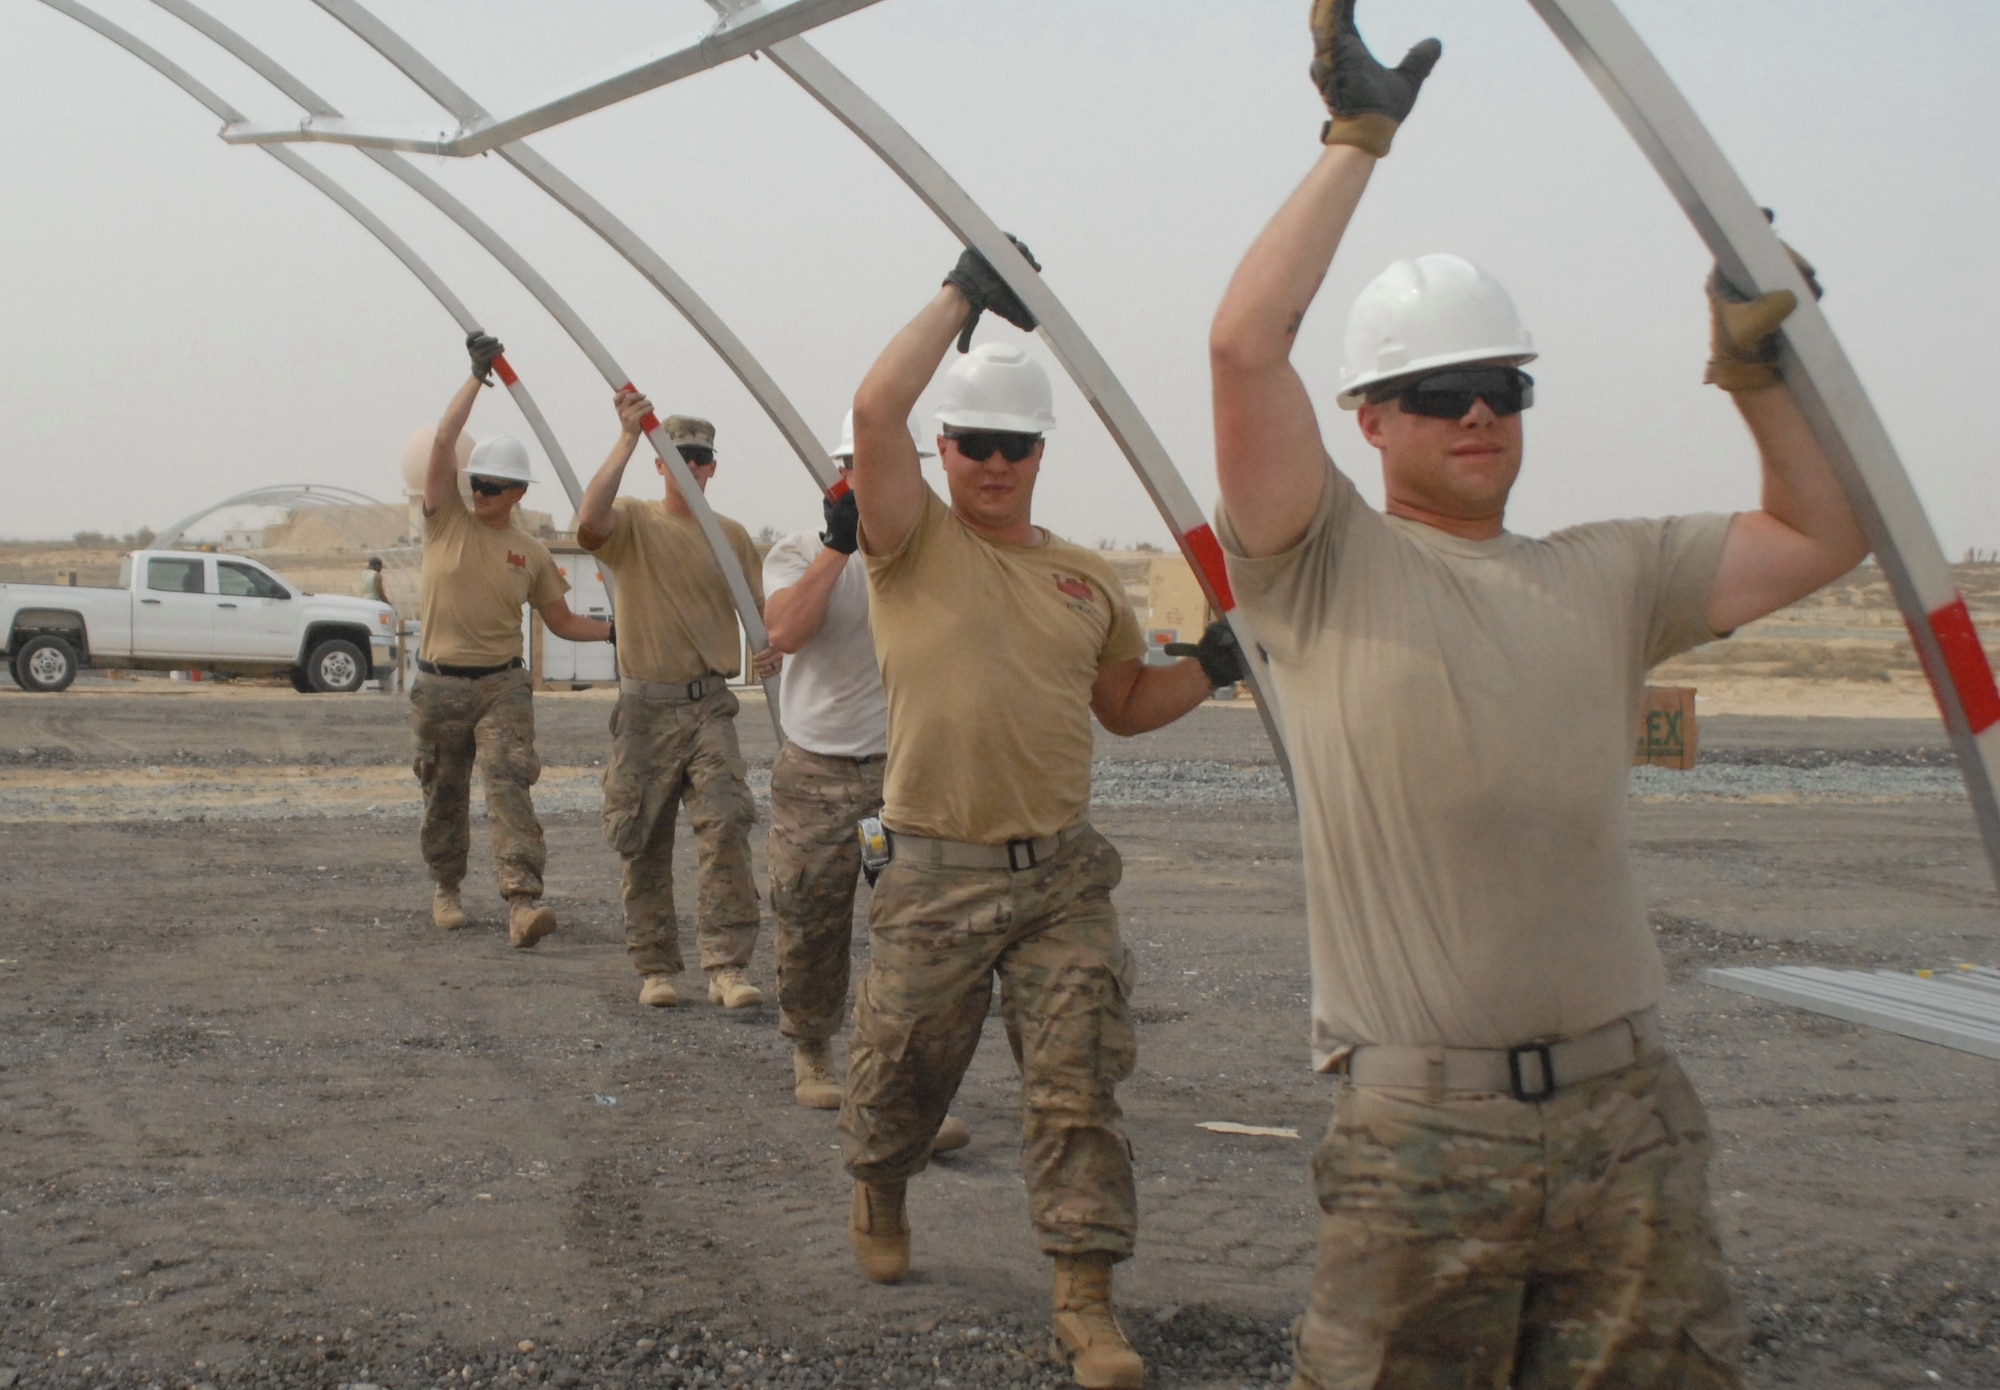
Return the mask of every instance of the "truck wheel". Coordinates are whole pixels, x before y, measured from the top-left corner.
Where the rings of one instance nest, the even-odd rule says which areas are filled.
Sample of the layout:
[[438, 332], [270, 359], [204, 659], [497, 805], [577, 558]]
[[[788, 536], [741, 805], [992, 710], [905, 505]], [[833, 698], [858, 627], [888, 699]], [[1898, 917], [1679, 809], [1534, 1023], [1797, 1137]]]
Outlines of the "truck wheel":
[[289, 681], [293, 689], [299, 693], [304, 694], [314, 693], [313, 687], [304, 668], [300, 667], [289, 668], [287, 673]]
[[312, 690], [322, 693], [349, 693], [358, 690], [368, 675], [368, 660], [353, 642], [342, 639], [328, 639], [314, 647], [306, 662], [305, 673]]
[[15, 680], [24, 690], [37, 693], [55, 693], [69, 688], [78, 673], [80, 662], [76, 648], [62, 636], [42, 635], [32, 639], [21, 646], [12, 663]]

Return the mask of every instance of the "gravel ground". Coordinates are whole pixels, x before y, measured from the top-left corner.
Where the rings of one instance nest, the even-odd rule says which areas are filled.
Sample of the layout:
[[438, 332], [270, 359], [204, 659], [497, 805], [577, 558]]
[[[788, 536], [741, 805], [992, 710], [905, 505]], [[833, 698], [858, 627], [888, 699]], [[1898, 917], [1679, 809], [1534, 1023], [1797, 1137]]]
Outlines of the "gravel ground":
[[[918, 1278], [890, 1290], [852, 1273], [830, 1117], [793, 1106], [772, 1011], [639, 1010], [618, 924], [615, 866], [595, 823], [607, 701], [585, 694], [538, 698], [552, 897], [564, 928], [534, 953], [507, 951], [489, 876], [467, 886], [477, 926], [450, 936], [428, 928], [401, 702], [182, 687], [184, 692], [101, 689], [0, 700], [0, 1389], [613, 1386], [1044, 1387], [1068, 1383], [1046, 1357], [1047, 1267], [1028, 1235], [1012, 1144], [1019, 1087], [996, 1024], [957, 1100], [977, 1139], [912, 1185]], [[2000, 959], [2000, 912], [1942, 736], [1930, 724], [1745, 718], [1704, 722], [1701, 768], [1634, 777], [1634, 862], [1670, 972], [1666, 1024], [1715, 1121], [1717, 1221], [1755, 1337], [1747, 1376], [1757, 1390], [2000, 1385], [2000, 1208], [1990, 1189], [2000, 1145], [2000, 1065], [1702, 985], [1707, 965], [1796, 963], [1902, 968]], [[1307, 1068], [1297, 835], [1253, 715], [1214, 706], [1167, 731], [1099, 747], [1099, 823], [1125, 856], [1120, 916], [1139, 963], [1140, 1070], [1122, 1090], [1141, 1185], [1141, 1251], [1119, 1274], [1120, 1309], [1159, 1390], [1234, 1390], [1285, 1383], [1286, 1332], [1311, 1280], [1312, 1209], [1305, 1162], [1331, 1098]], [[1301, 1140], [1224, 1138], [1197, 1127], [1218, 1118], [1298, 1130]], [[760, 788], [773, 750], [760, 709], [739, 721]]]

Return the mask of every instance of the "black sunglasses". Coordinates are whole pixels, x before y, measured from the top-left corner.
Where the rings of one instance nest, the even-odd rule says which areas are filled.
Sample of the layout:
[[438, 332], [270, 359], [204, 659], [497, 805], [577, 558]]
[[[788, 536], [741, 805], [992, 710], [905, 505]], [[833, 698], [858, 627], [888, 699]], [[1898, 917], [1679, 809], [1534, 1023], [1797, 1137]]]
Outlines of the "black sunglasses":
[[1396, 398], [1406, 413], [1435, 418], [1459, 419], [1470, 411], [1475, 401], [1483, 398], [1496, 416], [1516, 415], [1533, 404], [1533, 377], [1514, 367], [1481, 367], [1447, 370], [1388, 385], [1367, 395], [1370, 404]]
[[693, 445], [676, 445], [677, 449], [684, 461], [692, 467], [708, 466], [715, 462], [715, 451], [712, 447]]
[[471, 490], [482, 496], [493, 497], [501, 496], [512, 489], [526, 485], [514, 482], [493, 480], [485, 478], [471, 478], [470, 483]]
[[1022, 462], [1029, 456], [1041, 440], [1040, 435], [1006, 431], [980, 431], [961, 433], [946, 431], [945, 438], [952, 440], [958, 452], [973, 462], [986, 462], [997, 449], [1007, 462]]

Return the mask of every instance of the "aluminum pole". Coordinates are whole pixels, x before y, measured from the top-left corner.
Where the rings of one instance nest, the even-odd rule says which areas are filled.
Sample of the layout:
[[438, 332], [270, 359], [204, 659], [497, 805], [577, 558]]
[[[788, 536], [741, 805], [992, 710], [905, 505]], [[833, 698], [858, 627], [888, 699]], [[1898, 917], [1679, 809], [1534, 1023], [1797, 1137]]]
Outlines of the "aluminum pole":
[[790, 38], [765, 50], [773, 62], [870, 147], [964, 243], [984, 256], [1039, 321], [1041, 336], [1107, 427], [1172, 531], [1212, 606], [1227, 619], [1248, 659], [1250, 685], [1281, 770], [1291, 786], [1291, 769], [1268, 676], [1268, 665], [1251, 623], [1235, 604], [1220, 545], [1164, 447], [1114, 372], [1044, 278], [1025, 263], [996, 223], [892, 116], [802, 38]]
[[[370, 149], [363, 152], [449, 216], [491, 254], [539, 301], [616, 390], [632, 389], [632, 379], [623, 372], [600, 339], [545, 278], [488, 225], [459, 200], [393, 153]], [[665, 439], [656, 416], [649, 414], [643, 423], [648, 438], [699, 525], [731, 591], [732, 601], [754, 652], [768, 647], [768, 636], [743, 569], [685, 461]], [[332, 111], [326, 102], [268, 56], [197, 7], [174, 0], [156, 0], [166, 9], [236, 56], [308, 110]], [[781, 742], [784, 736], [779, 721], [778, 676], [764, 678], [769, 716]], [[559, 452], [553, 460], [574, 504], [580, 508], [583, 489]], [[494, 367], [504, 381], [514, 374], [501, 360]], [[290, 153], [267, 145], [271, 154]]]
[[1754, 199], [1681, 92], [1612, 0], [1530, 0], [1646, 153], [1730, 281], [1754, 294], [1788, 288], [1799, 303], [1783, 327], [1781, 369], [1820, 445], [1827, 452], [1894, 593], [1939, 704], [1959, 762], [1991, 869], [2000, 883], [2000, 689], [1942, 549], [1884, 426], [1826, 319]]
[[[584, 189], [524, 143], [515, 142], [494, 150], [586, 225], [640, 272], [688, 321], [730, 367], [793, 448], [822, 492], [836, 496], [846, 487], [816, 435], [765, 368], [719, 316], [647, 243]], [[447, 111], [464, 122], [487, 120], [485, 109], [408, 42], [355, 0], [314, 0], [322, 8], [357, 35]]]
[[[406, 242], [339, 183], [296, 154], [276, 147], [265, 148], [280, 164], [309, 183], [357, 221], [402, 262], [467, 334], [481, 331], [480, 321], [431, 267]], [[100, 34], [150, 66], [220, 118], [228, 120], [239, 118], [231, 105], [176, 64], [126, 30], [72, 0], [43, 0], [44, 4]], [[510, 364], [502, 357], [494, 365], [575, 503], [580, 496], [576, 481], [565, 455], [534, 398]]]
[[[480, 321], [439, 275], [408, 244], [343, 186], [292, 152], [266, 146], [266, 152], [329, 198], [394, 254], [469, 335], [480, 331]], [[235, 109], [159, 50], [73, 0], [41, 0], [44, 4], [121, 47], [215, 114], [229, 121]], [[576, 500], [570, 464], [534, 397], [505, 358], [495, 358], [494, 366], [551, 463]]]
[[691, 40], [659, 50], [626, 69], [557, 94], [513, 116], [463, 119], [457, 130], [376, 126], [339, 117], [313, 114], [289, 125], [254, 124], [240, 119], [226, 127], [222, 137], [233, 144], [319, 141], [453, 157], [476, 155], [762, 49], [775, 42], [872, 5], [877, 0], [797, 0], [774, 8], [732, 0], [721, 24]]

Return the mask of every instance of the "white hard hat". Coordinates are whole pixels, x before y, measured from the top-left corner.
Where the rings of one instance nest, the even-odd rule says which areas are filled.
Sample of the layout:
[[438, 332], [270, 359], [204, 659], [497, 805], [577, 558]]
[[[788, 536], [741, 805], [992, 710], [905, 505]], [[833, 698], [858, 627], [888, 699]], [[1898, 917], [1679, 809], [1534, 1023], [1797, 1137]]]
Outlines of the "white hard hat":
[[467, 475], [526, 484], [534, 482], [529, 455], [524, 445], [512, 437], [500, 436], [480, 442], [472, 451], [465, 468]]
[[1522, 365], [1537, 355], [1506, 290], [1493, 278], [1464, 258], [1446, 252], [1396, 261], [1359, 294], [1347, 320], [1339, 406], [1352, 410], [1363, 403], [1368, 388], [1385, 380], [1472, 362]]
[[1007, 343], [987, 342], [958, 357], [946, 374], [939, 394], [936, 418], [945, 426], [965, 430], [982, 430], [1040, 434], [1054, 427], [1051, 386], [1045, 370], [1021, 349]]
[[[836, 461], [851, 464], [855, 451], [853, 424], [853, 412], [851, 408], [845, 414], [842, 421], [839, 444], [830, 454]], [[919, 458], [935, 457], [935, 451], [925, 448], [917, 432], [914, 421], [910, 421], [908, 427], [913, 441], [917, 446]]]

